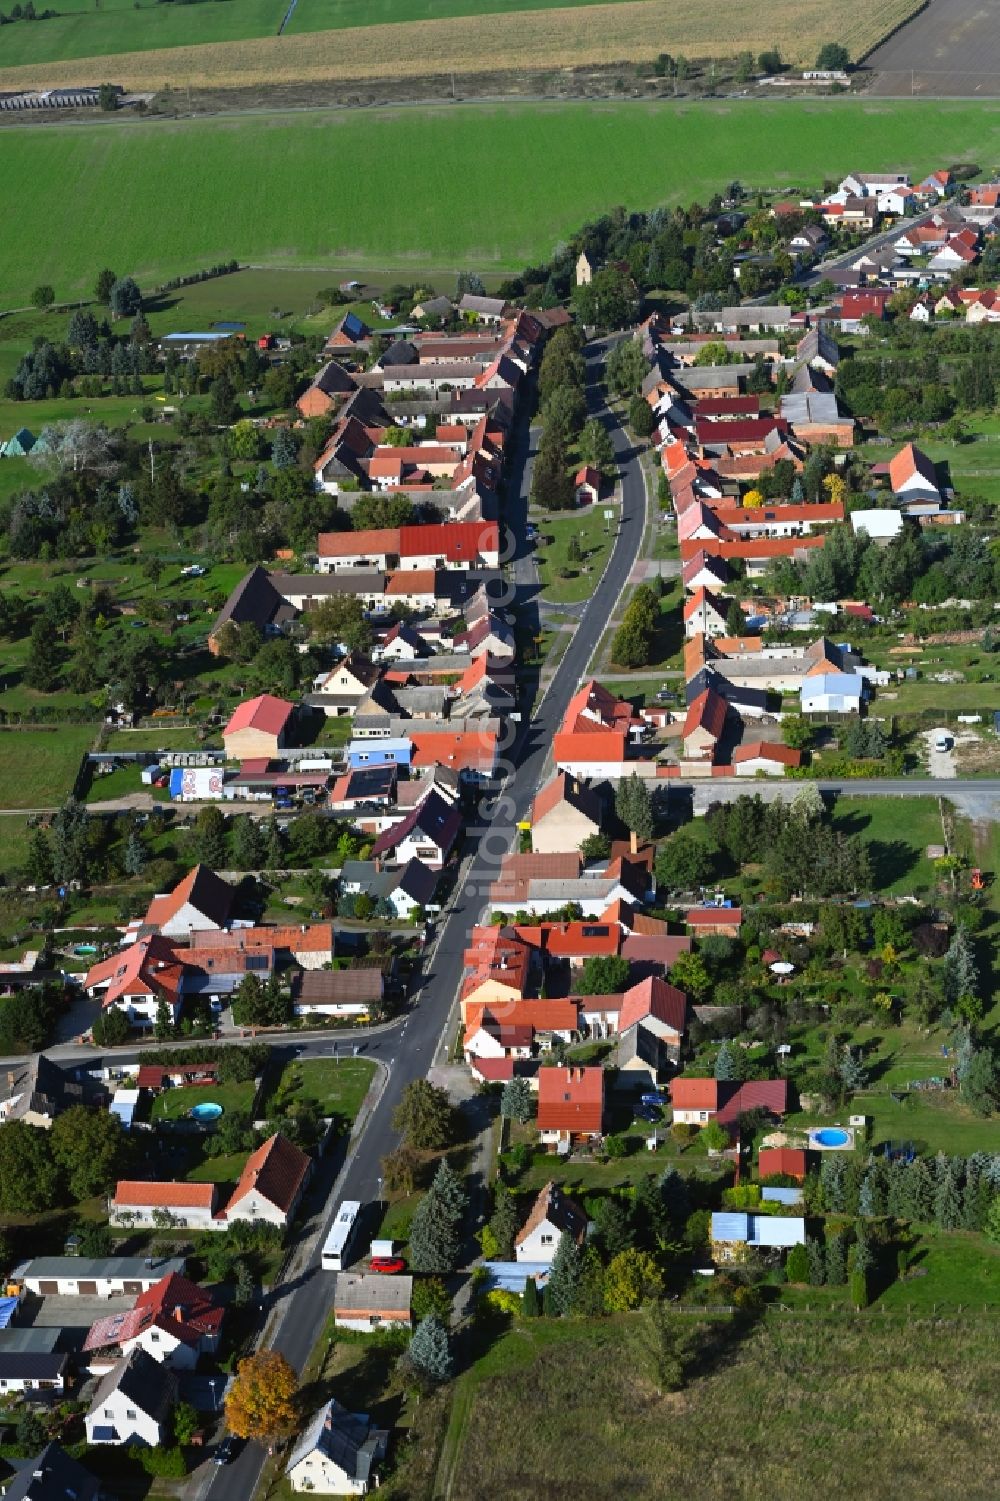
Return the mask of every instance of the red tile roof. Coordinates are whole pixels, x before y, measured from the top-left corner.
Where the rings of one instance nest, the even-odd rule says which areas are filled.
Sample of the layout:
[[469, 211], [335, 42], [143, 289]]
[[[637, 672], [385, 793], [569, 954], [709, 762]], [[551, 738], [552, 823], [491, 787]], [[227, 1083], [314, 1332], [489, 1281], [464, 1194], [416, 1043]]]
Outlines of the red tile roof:
[[624, 994], [619, 1021], [619, 1031], [623, 1032], [648, 1017], [654, 1017], [682, 1037], [686, 1029], [687, 1001], [685, 994], [659, 977], [650, 977], [627, 990]]
[[746, 742], [735, 750], [732, 757], [734, 764], [758, 758], [767, 759], [787, 766], [796, 767], [801, 764], [801, 752], [779, 743], [760, 741]]
[[888, 472], [891, 486], [894, 492], [900, 491], [907, 482], [919, 477], [931, 488], [937, 491], [938, 485], [935, 467], [930, 458], [912, 443], [908, 443], [889, 461]]
[[739, 1085], [718, 1108], [717, 1118], [721, 1124], [735, 1124], [740, 1116], [752, 1110], [761, 1109], [772, 1115], [784, 1115], [788, 1108], [788, 1080], [748, 1081]]
[[718, 1096], [718, 1082], [713, 1078], [701, 1078], [682, 1075], [670, 1082], [669, 1090], [674, 1110], [716, 1111]]
[[484, 1058], [473, 1055], [469, 1061], [470, 1067], [486, 1082], [494, 1083], [501, 1082], [506, 1082], [514, 1077], [515, 1060], [511, 1057], [497, 1058]]
[[317, 550], [320, 557], [345, 557], [399, 554], [400, 546], [400, 528], [383, 528], [357, 531], [344, 531], [320, 533], [317, 540]]
[[269, 694], [262, 694], [238, 705], [223, 732], [223, 738], [245, 729], [254, 729], [277, 736], [282, 732], [294, 710], [294, 704]]
[[599, 1067], [570, 1068], [560, 1067], [547, 1067], [539, 1069], [537, 1125], [540, 1131], [567, 1131], [573, 1134], [597, 1134], [602, 1130], [604, 1101], [604, 1071]]
[[167, 894], [154, 897], [150, 903], [144, 918], [144, 927], [160, 928], [171, 919], [187, 904], [221, 927], [228, 921], [234, 900], [234, 889], [206, 865], [198, 864]]
[[475, 564], [482, 554], [499, 552], [499, 528], [496, 522], [476, 521], [404, 526], [399, 529], [399, 551], [401, 557], [428, 556], [443, 557], [447, 562]]
[[772, 1175], [783, 1175], [796, 1178], [801, 1181], [805, 1179], [807, 1168], [806, 1152], [800, 1149], [786, 1148], [761, 1148], [758, 1157], [758, 1177], [762, 1180]]
[[733, 907], [719, 907], [712, 906], [690, 909], [686, 912], [684, 920], [687, 925], [695, 928], [722, 925], [740, 926], [742, 918], [741, 909]]
[[422, 731], [414, 729], [409, 734], [412, 748], [411, 767], [416, 768], [438, 765], [458, 771], [472, 771], [489, 774], [493, 771], [496, 757], [497, 741], [495, 732], [484, 730], [457, 732]]
[[248, 1159], [233, 1194], [224, 1211], [226, 1215], [254, 1190], [284, 1213], [290, 1212], [311, 1165], [311, 1158], [278, 1132], [261, 1145]]
[[703, 729], [716, 740], [722, 735], [727, 714], [727, 701], [712, 689], [706, 689], [689, 706], [682, 733], [682, 738], [686, 739], [698, 729]]
[[157, 1181], [120, 1180], [117, 1184], [113, 1202], [115, 1207], [127, 1208], [132, 1207], [199, 1208], [212, 1209], [217, 1191], [217, 1185], [174, 1181], [167, 1182]]
[[385, 585], [384, 592], [386, 596], [406, 596], [417, 594], [436, 596], [436, 576], [435, 569], [398, 570], [390, 575]]

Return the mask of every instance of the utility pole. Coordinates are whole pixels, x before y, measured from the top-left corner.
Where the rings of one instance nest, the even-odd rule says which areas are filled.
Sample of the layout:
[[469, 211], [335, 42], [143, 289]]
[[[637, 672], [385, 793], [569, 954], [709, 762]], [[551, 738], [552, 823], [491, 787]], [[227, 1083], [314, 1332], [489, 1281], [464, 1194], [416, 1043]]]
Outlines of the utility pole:
[[151, 484], [155, 484], [155, 466], [153, 440], [150, 438], [148, 442], [148, 447], [150, 466], [150, 474]]

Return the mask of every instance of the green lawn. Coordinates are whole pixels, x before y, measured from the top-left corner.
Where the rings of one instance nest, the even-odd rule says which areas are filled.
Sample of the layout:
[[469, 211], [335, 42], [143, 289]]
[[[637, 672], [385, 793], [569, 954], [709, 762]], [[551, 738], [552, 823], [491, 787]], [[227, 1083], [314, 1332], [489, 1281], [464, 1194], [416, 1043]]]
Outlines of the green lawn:
[[60, 0], [57, 16], [40, 23], [16, 23], [4, 28], [3, 63], [8, 67], [40, 62], [242, 39], [275, 34], [287, 7], [287, 0], [243, 0], [230, 4], [203, 3], [189, 5], [159, 4], [152, 0], [100, 0], [99, 7], [90, 0]]
[[924, 852], [927, 845], [943, 843], [942, 827], [937, 801], [934, 797], [892, 798], [840, 796], [834, 808], [834, 824], [847, 833], [859, 835], [867, 843], [872, 864], [875, 891], [898, 894], [932, 887], [938, 878]]
[[42, 808], [61, 804], [70, 794], [83, 755], [93, 747], [97, 731], [96, 724], [84, 725], [63, 725], [51, 728], [0, 729], [0, 808]]
[[879, 1303], [890, 1309], [911, 1308], [917, 1312], [931, 1312], [935, 1304], [968, 1306], [1000, 1304], [1000, 1247], [993, 1245], [982, 1236], [963, 1232], [946, 1232], [928, 1228], [919, 1232], [919, 1244], [915, 1258], [916, 1274], [895, 1282], [880, 1295]]
[[192, 1107], [205, 1102], [219, 1103], [228, 1112], [249, 1113], [253, 1103], [256, 1085], [251, 1081], [244, 1083], [217, 1084], [193, 1087], [177, 1087], [164, 1090], [153, 1101], [150, 1117], [151, 1121], [180, 1119], [188, 1114]]
[[221, 1184], [237, 1182], [248, 1156], [245, 1152], [212, 1157], [207, 1157], [198, 1165], [187, 1172], [186, 1180], [192, 1182]]
[[[778, 102], [588, 103], [233, 116], [201, 120], [12, 128], [4, 135], [7, 196], [19, 206], [5, 227], [3, 300], [20, 306], [39, 282], [51, 282], [60, 297], [89, 292], [105, 253], [109, 205], [115, 208], [114, 264], [144, 282], [233, 257], [274, 266], [343, 267], [348, 275], [389, 265], [454, 270], [514, 269], [549, 255], [555, 243], [615, 202], [638, 208], [709, 197], [737, 175], [752, 186], [807, 187], [847, 170], [862, 156], [872, 170], [901, 165], [917, 175], [944, 160], [992, 161], [1000, 132], [1000, 104], [938, 102], [932, 111], [919, 101], [811, 101]], [[456, 217], [453, 185], [472, 159], [503, 160], [504, 169], [488, 194], [471, 195]], [[186, 28], [210, 11], [228, 18], [237, 6], [207, 5], [155, 8]], [[419, 200], [399, 191], [399, 160], [421, 161]], [[267, 193], [247, 193], [245, 163], [250, 160]], [[336, 214], [316, 213], [316, 203], [336, 204]], [[48, 22], [23, 27], [43, 34]]]
[[375, 1072], [375, 1064], [369, 1059], [350, 1057], [337, 1060], [332, 1058], [294, 1060], [286, 1065], [278, 1084], [268, 1098], [264, 1109], [272, 1115], [286, 1109], [294, 1102], [313, 1101], [324, 1114], [335, 1114], [353, 1121], [357, 1115]]
[[[580, 602], [590, 597], [603, 570], [617, 529], [617, 509], [613, 521], [605, 522], [602, 506], [589, 508], [589, 510], [538, 522], [539, 533], [536, 556], [544, 598], [553, 603], [567, 604]], [[582, 555], [581, 563], [569, 563], [567, 552], [571, 537], [578, 541]], [[572, 570], [571, 576], [565, 579], [557, 575], [562, 566]]]

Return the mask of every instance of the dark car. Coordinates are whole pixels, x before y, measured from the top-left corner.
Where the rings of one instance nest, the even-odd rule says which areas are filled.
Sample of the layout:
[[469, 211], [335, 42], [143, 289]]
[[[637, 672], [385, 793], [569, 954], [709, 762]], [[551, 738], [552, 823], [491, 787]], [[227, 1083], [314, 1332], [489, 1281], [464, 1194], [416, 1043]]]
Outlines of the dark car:
[[239, 1450], [239, 1441], [232, 1435], [227, 1435], [217, 1447], [213, 1456], [213, 1462], [218, 1466], [225, 1466], [232, 1462]]

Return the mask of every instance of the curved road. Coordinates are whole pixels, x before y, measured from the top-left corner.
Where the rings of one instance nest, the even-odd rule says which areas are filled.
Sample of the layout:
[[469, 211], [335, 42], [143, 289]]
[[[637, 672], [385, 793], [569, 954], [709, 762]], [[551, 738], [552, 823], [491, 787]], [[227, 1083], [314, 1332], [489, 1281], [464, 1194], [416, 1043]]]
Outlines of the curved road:
[[[471, 857], [430, 955], [413, 1009], [400, 1027], [381, 1035], [369, 1049], [388, 1066], [388, 1080], [336, 1188], [336, 1199], [351, 1198], [370, 1205], [379, 1195], [379, 1162], [398, 1142], [390, 1121], [404, 1087], [428, 1072], [441, 1043], [452, 1036], [451, 1020], [463, 971], [463, 955], [470, 931], [482, 914], [487, 892], [543, 777], [556, 730], [613, 613], [639, 553], [646, 520], [646, 489], [637, 453], [605, 404], [597, 385], [604, 348], [588, 348], [588, 403], [611, 432], [622, 473], [622, 512], [614, 549], [570, 644], [529, 723], [509, 726], [514, 735], [507, 754], [506, 782], [499, 795], [484, 795], [477, 825], [466, 830]], [[285, 1355], [300, 1371], [331, 1309], [334, 1277], [319, 1270], [318, 1243], [302, 1270], [274, 1293], [278, 1320], [271, 1344]], [[233, 1465], [215, 1472], [196, 1494], [217, 1501], [250, 1501], [264, 1460], [259, 1446], [247, 1445]], [[505, 520], [517, 539], [516, 559], [525, 556], [526, 475], [529, 446], [522, 422]], [[335, 1206], [333, 1193], [315, 1219], [327, 1222]], [[299, 1239], [309, 1237], [309, 1224]]]

